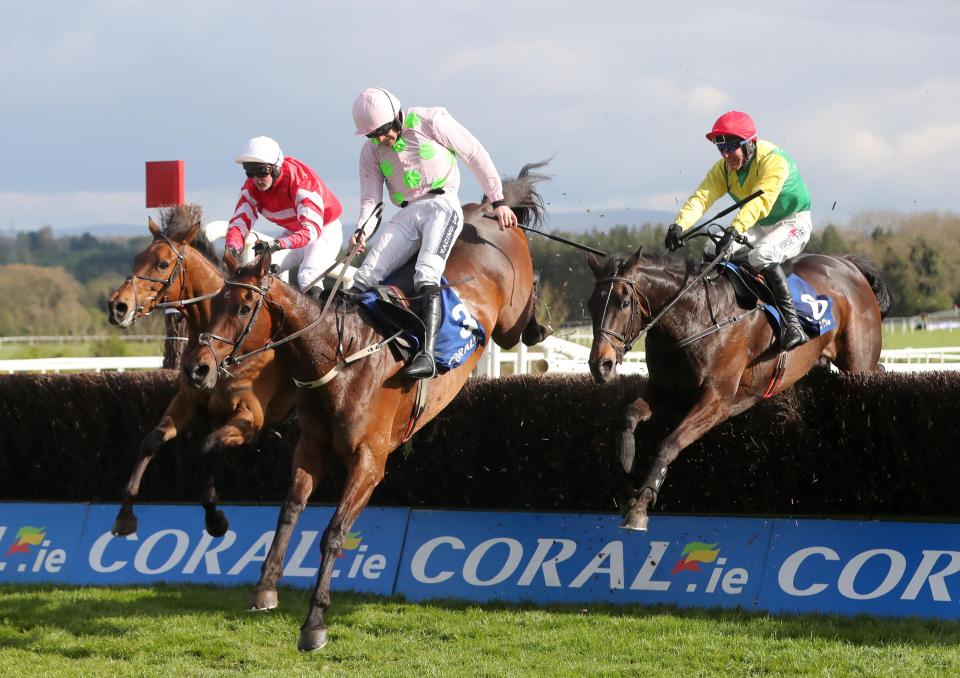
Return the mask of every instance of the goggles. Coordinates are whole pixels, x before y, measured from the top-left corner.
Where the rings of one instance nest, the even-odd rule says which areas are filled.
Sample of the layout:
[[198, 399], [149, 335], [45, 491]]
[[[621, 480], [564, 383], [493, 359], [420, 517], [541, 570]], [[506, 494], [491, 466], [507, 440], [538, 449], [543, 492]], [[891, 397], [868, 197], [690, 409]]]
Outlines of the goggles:
[[713, 142], [717, 148], [721, 153], [731, 153], [735, 151], [740, 147], [746, 144], [747, 140], [741, 138], [733, 135], [718, 135], [714, 137]]
[[372, 139], [376, 139], [381, 136], [385, 135], [394, 127], [395, 123], [392, 119], [391, 121], [382, 125], [366, 135], [367, 138]]
[[272, 167], [268, 164], [254, 163], [243, 163], [243, 167], [245, 174], [248, 178], [260, 177], [264, 177], [271, 174]]

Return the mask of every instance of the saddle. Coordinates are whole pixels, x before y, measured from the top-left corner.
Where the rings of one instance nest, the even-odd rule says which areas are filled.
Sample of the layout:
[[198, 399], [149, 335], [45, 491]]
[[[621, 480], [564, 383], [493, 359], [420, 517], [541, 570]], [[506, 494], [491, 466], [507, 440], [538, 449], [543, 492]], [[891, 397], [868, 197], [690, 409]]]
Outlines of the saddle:
[[[782, 318], [773, 294], [768, 288], [760, 271], [745, 263], [724, 262], [717, 268], [732, 284], [737, 302], [742, 308], [751, 308], [761, 305], [777, 332], [781, 332]], [[818, 295], [806, 281], [793, 273], [791, 261], [782, 264], [801, 325], [809, 337], [817, 337], [833, 329], [835, 325], [832, 314], [832, 300], [827, 295]]]

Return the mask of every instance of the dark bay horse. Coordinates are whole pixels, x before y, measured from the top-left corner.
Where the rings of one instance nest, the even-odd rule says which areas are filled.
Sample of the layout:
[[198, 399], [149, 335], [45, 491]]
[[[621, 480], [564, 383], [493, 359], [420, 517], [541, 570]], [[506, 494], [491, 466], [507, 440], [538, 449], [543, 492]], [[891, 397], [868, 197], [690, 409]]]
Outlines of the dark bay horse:
[[[213, 429], [203, 442], [204, 464], [210, 472], [201, 497], [207, 531], [214, 536], [222, 536], [228, 528], [228, 520], [218, 508], [213, 469], [221, 449], [252, 443], [265, 426], [277, 425], [289, 415], [294, 406], [296, 391], [285, 370], [273, 362], [273, 351], [268, 351], [232, 371], [234, 379], [222, 381], [213, 391], [201, 392], [193, 388], [181, 377], [178, 390], [158, 423], [141, 441], [137, 462], [123, 493], [121, 506], [112, 532], [118, 536], [136, 532], [137, 520], [133, 508], [144, 473], [160, 446], [191, 427]], [[196, 345], [200, 333], [209, 322], [212, 297], [223, 287], [224, 273], [212, 246], [201, 231], [202, 210], [196, 205], [181, 205], [161, 210], [161, 227], [151, 218], [148, 225], [155, 240], [134, 258], [133, 272], [108, 300], [108, 314], [111, 324], [126, 328], [161, 306], [176, 307], [185, 316], [188, 329], [188, 349]]]
[[[832, 297], [835, 329], [783, 354], [774, 331], [766, 315], [739, 304], [727, 277], [706, 277], [677, 299], [677, 294], [691, 282], [690, 273], [642, 254], [642, 247], [634, 254], [609, 257], [604, 262], [589, 254], [587, 259], [597, 281], [588, 304], [595, 332], [589, 362], [592, 375], [599, 384], [611, 381], [624, 354], [643, 332], [647, 332], [645, 347], [649, 376], [644, 394], [627, 406], [615, 446], [629, 479], [622, 526], [629, 529], [647, 530], [649, 505], [654, 504], [669, 467], [681, 452], [719, 423], [748, 409], [762, 399], [780, 392], [804, 376], [823, 356], [843, 371], [877, 371], [881, 347], [881, 320], [890, 305], [890, 294], [880, 273], [864, 256], [833, 257], [809, 253], [793, 259], [793, 272], [808, 282], [818, 294]], [[655, 451], [655, 460], [641, 483], [636, 483], [634, 430], [639, 422], [647, 422], [665, 435]], [[659, 314], [676, 299], [676, 303], [658, 318]]]
[[[277, 606], [277, 586], [291, 533], [315, 486], [338, 458], [348, 471], [335, 512], [321, 540], [321, 562], [308, 613], [297, 644], [304, 652], [319, 649], [328, 641], [324, 612], [329, 607], [331, 575], [345, 537], [384, 475], [388, 455], [407, 437], [417, 385], [396, 375], [403, 364], [388, 350], [382, 350], [349, 365], [324, 386], [302, 390], [297, 407], [302, 438], [294, 451], [291, 485], [282, 506], [274, 538], [251, 598], [252, 609], [269, 609]], [[343, 357], [380, 342], [385, 338], [351, 302], [337, 298], [317, 325], [321, 305], [268, 273], [269, 262], [262, 259], [240, 269], [228, 254], [226, 261], [234, 272], [215, 301], [207, 342], [183, 357], [183, 368], [197, 388], [213, 389], [226, 354], [253, 350], [308, 329], [277, 349], [278, 359], [288, 365], [293, 377], [301, 381], [315, 380], [333, 371]], [[521, 229], [504, 229], [481, 216], [493, 208], [487, 202], [464, 206], [464, 227], [446, 265], [445, 274], [473, 316], [499, 346], [510, 347], [520, 341], [523, 331], [535, 323], [532, 263], [525, 234]], [[427, 405], [414, 430], [426, 424], [455, 398], [483, 352], [480, 346], [463, 365], [429, 381]], [[528, 171], [536, 165], [527, 165], [516, 179], [503, 181], [506, 198], [523, 224], [539, 223], [544, 205], [533, 187], [543, 177]]]

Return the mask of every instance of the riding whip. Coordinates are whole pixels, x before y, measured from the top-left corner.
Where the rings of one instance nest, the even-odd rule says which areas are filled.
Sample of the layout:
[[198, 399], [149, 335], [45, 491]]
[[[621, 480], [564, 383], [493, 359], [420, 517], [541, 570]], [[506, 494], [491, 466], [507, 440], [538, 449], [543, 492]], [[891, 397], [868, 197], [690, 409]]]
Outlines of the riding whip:
[[[607, 257], [606, 253], [594, 248], [567, 239], [562, 237], [540, 231], [536, 229], [517, 224], [517, 227], [528, 232], [533, 232], [548, 238], [568, 245], [603, 257]], [[489, 213], [485, 213], [481, 216], [493, 220], [498, 220], [495, 215]]]
[[759, 189], [746, 197], [736, 202], [718, 213], [711, 218], [706, 220], [701, 224], [690, 229], [680, 236], [681, 241], [686, 240], [697, 231], [701, 229], [720, 218], [743, 206], [749, 202], [763, 194], [763, 190]]

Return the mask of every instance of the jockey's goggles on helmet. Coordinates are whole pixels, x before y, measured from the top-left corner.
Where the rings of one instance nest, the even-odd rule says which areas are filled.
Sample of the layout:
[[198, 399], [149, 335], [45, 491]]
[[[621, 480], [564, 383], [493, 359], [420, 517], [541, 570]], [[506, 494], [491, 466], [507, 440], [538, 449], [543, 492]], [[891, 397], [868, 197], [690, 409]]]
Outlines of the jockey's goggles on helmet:
[[746, 144], [747, 140], [741, 138], [733, 135], [718, 135], [714, 137], [713, 142], [720, 153], [731, 153], [735, 151], [740, 147]]
[[367, 138], [374, 139], [387, 134], [395, 125], [395, 121], [391, 120], [391, 121], [382, 125], [366, 135]]
[[260, 177], [264, 177], [271, 174], [271, 165], [262, 163], [243, 163], [243, 168], [245, 173], [248, 178]]

